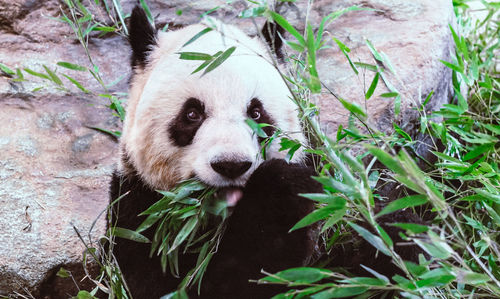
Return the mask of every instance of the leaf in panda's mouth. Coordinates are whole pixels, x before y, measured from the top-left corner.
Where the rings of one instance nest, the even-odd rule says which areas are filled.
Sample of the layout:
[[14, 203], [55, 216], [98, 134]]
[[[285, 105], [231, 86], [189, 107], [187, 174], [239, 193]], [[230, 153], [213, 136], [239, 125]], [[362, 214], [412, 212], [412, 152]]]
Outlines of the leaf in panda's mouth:
[[151, 254], [158, 254], [161, 258], [161, 266], [164, 272], [169, 268], [173, 276], [179, 277], [178, 260], [182, 254], [190, 254], [197, 255], [197, 262], [180, 287], [185, 288], [200, 281], [211, 257], [215, 252], [224, 230], [224, 222], [228, 215], [228, 207], [234, 206], [243, 195], [241, 188], [233, 187], [216, 188], [208, 186], [196, 179], [192, 179], [183, 182], [168, 191], [157, 190], [163, 197], [139, 215], [147, 217], [134, 232], [138, 234], [150, 228], [154, 228], [154, 233], [151, 239]]

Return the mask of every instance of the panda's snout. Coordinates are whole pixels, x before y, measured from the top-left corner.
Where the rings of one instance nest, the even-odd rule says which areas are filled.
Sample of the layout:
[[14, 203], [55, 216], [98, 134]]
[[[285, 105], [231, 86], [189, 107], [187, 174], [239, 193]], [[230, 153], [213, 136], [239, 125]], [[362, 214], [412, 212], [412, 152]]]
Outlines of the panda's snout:
[[242, 175], [251, 167], [252, 163], [251, 161], [241, 161], [221, 160], [217, 160], [219, 161], [214, 161], [210, 163], [211, 167], [218, 173], [227, 178], [232, 179], [236, 179]]

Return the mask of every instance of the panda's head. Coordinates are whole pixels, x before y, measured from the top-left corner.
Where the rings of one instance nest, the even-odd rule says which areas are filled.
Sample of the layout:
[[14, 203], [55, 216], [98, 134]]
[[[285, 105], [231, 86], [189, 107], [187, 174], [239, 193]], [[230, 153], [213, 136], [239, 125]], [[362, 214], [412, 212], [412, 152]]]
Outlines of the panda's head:
[[[132, 14], [129, 28], [130, 40], [133, 51], [132, 63], [134, 71], [121, 143], [122, 158], [120, 167], [122, 172], [134, 172], [154, 189], [168, 189], [182, 180], [194, 177], [209, 185], [217, 187], [243, 186], [256, 168], [263, 162], [259, 139], [245, 121], [248, 117], [258, 123], [268, 123], [286, 133], [289, 137], [303, 142], [304, 138], [297, 115], [297, 108], [290, 97], [290, 93], [278, 71], [272, 64], [265, 45], [258, 40], [249, 37], [235, 27], [218, 23], [210, 23], [217, 28], [184, 46], [188, 41], [204, 29], [207, 25], [192, 25], [176, 31], [158, 32], [150, 25], [142, 9], [136, 7]], [[181, 60], [178, 52], [198, 52], [212, 54], [233, 47], [237, 47], [233, 54], [218, 67], [202, 76], [203, 71], [191, 74], [203, 61]], [[286, 153], [279, 151], [279, 141], [275, 140], [267, 150], [267, 158], [285, 158]], [[293, 160], [300, 160], [303, 155], [299, 150]], [[268, 127], [266, 132], [271, 134], [274, 128]]]

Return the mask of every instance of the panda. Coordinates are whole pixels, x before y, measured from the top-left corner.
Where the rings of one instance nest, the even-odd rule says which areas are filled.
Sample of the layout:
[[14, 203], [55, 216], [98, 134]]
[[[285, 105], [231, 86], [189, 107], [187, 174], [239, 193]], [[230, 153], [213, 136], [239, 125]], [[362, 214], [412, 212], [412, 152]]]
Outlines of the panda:
[[[263, 129], [270, 137], [278, 127], [290, 137], [306, 145], [295, 103], [291, 99], [291, 94], [279, 72], [271, 61], [284, 58], [281, 51], [282, 42], [276, 34], [284, 29], [275, 24], [266, 23], [261, 33], [266, 43], [256, 38], [251, 38], [235, 27], [212, 20], [210, 27], [215, 29], [201, 36], [194, 42], [189, 41], [209, 26], [204, 24], [192, 25], [176, 31], [158, 32], [150, 24], [143, 9], [138, 6], [132, 11], [129, 27], [129, 39], [132, 50], [132, 75], [126, 117], [120, 142], [120, 160], [111, 180], [110, 195], [112, 204], [119, 197], [118, 203], [112, 205], [111, 222], [118, 227], [135, 230], [146, 218], [137, 216], [163, 197], [155, 190], [168, 190], [184, 180], [194, 178], [210, 186], [219, 188], [233, 210], [226, 224], [226, 230], [203, 278], [200, 293], [192, 291], [189, 298], [270, 298], [276, 294], [286, 291], [285, 287], [248, 282], [262, 277], [262, 270], [273, 273], [290, 268], [308, 265], [323, 248], [318, 244], [316, 227], [312, 226], [289, 232], [290, 228], [314, 209], [313, 202], [300, 196], [305, 193], [323, 193], [322, 185], [312, 178], [316, 174], [309, 157], [300, 148], [290, 162], [285, 161], [286, 153], [280, 151], [276, 141], [266, 149], [266, 160], [261, 155], [260, 140], [246, 123], [245, 119], [252, 119], [256, 122], [271, 124]], [[175, 290], [189, 270], [196, 266], [196, 254], [184, 254], [179, 257], [180, 279], [162, 271], [160, 257], [150, 256], [151, 245], [115, 237], [112, 250], [134, 299], [158, 298]], [[353, 233], [353, 242], [333, 248], [325, 255], [328, 268], [341, 267], [359, 275], [370, 275], [365, 266], [385, 275], [403, 274], [389, 257], [379, 254], [372, 245]], [[381, 225], [394, 242], [395, 251], [405, 260], [417, 262], [422, 250], [415, 246], [407, 246], [400, 235], [401, 230], [389, 225], [394, 222], [423, 223], [421, 218], [408, 209], [379, 218]], [[179, 59], [179, 52], [199, 52], [211, 54], [235, 47], [231, 56], [215, 69], [205, 74], [193, 72], [201, 62]], [[152, 239], [155, 227], [142, 232], [147, 238]], [[399, 198], [397, 193], [388, 198]]]
[[[276, 127], [288, 133], [291, 138], [305, 143], [295, 104], [290, 100], [291, 95], [279, 72], [273, 65], [267, 46], [257, 38], [251, 38], [235, 27], [217, 22], [209, 24], [218, 28], [201, 36], [194, 42], [184, 45], [194, 36], [208, 26], [201, 24], [188, 26], [176, 31], [158, 32], [150, 25], [143, 10], [138, 6], [132, 11], [129, 27], [133, 73], [130, 85], [130, 95], [120, 145], [120, 159], [112, 180], [110, 190], [111, 201], [123, 196], [113, 208], [111, 224], [134, 231], [145, 218], [137, 216], [162, 197], [154, 190], [166, 190], [189, 178], [195, 178], [210, 186], [224, 189], [229, 205], [235, 205], [221, 242], [209, 265], [202, 282], [200, 298], [269, 298], [281, 291], [280, 287], [256, 284], [248, 282], [262, 277], [261, 270], [272, 272], [305, 265], [312, 255], [315, 245], [314, 235], [309, 227], [288, 233], [293, 225], [313, 210], [313, 203], [297, 194], [304, 193], [322, 193], [322, 186], [311, 178], [315, 172], [306, 162], [306, 156], [302, 150], [297, 151], [290, 162], [285, 161], [285, 153], [280, 151], [276, 141], [267, 149], [266, 160], [260, 155], [260, 141], [245, 121], [248, 117], [258, 123], [272, 124], [264, 129], [269, 136]], [[113, 251], [133, 298], [158, 298], [175, 290], [181, 280], [162, 271], [158, 256], [149, 257], [151, 246], [116, 237]], [[178, 51], [212, 53], [233, 47], [237, 48], [230, 57], [214, 70], [206, 74], [191, 74], [201, 62], [179, 59]], [[279, 27], [268, 23], [263, 30], [263, 35], [280, 57], [281, 40], [274, 38]], [[195, 265], [196, 257], [186, 254], [179, 257], [181, 277]], [[151, 239], [155, 229], [151, 228], [143, 233]], [[193, 291], [192, 297], [199, 296]]]

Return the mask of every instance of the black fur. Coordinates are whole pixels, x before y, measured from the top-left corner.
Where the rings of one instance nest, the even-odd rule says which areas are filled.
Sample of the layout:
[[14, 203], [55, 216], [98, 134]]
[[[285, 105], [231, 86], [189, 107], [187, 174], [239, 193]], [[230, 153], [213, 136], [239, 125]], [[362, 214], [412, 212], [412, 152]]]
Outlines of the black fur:
[[157, 33], [156, 29], [150, 24], [144, 11], [139, 5], [136, 5], [132, 12], [128, 28], [129, 34], [129, 42], [133, 51], [132, 54], [131, 63], [133, 67], [139, 67], [144, 68], [147, 61], [147, 57], [153, 46], [157, 45], [156, 37]]
[[284, 54], [282, 49], [283, 43], [282, 39], [281, 39], [280, 35], [282, 36], [285, 32], [284, 28], [277, 24], [276, 23], [266, 22], [263, 27], [261, 31], [262, 35], [271, 49], [274, 53], [277, 58], [282, 62], [284, 58]]
[[[180, 147], [186, 146], [191, 144], [194, 137], [197, 131], [202, 124], [206, 117], [204, 105], [200, 100], [193, 98], [189, 98], [184, 104], [177, 116], [173, 119], [169, 125], [168, 130], [170, 137], [170, 139], [174, 141], [174, 144]], [[198, 112], [201, 117], [200, 121], [193, 122], [187, 118], [187, 113], [192, 109]]]
[[[227, 228], [217, 252], [210, 263], [202, 283], [202, 292], [200, 298], [269, 298], [278, 292], [282, 291], [281, 287], [260, 285], [248, 282], [249, 279], [258, 279], [262, 277], [261, 269], [272, 272], [303, 265], [311, 256], [315, 242], [306, 228], [288, 234], [289, 229], [313, 209], [313, 203], [306, 199], [299, 197], [297, 193], [309, 193], [322, 192], [322, 186], [312, 179], [313, 171], [309, 168], [293, 164], [289, 164], [282, 160], [271, 160], [262, 164], [252, 175], [243, 192], [244, 196], [238, 203], [228, 221]], [[159, 258], [149, 258], [150, 244], [143, 244], [117, 238], [114, 253], [134, 298], [157, 298], [174, 290], [180, 281], [167, 274], [162, 274]], [[149, 188], [136, 176], [124, 178], [115, 173], [111, 185], [111, 200], [128, 191], [114, 209], [113, 221], [117, 221], [117, 226], [134, 230], [145, 218], [136, 216], [162, 197]], [[188, 255], [179, 257], [181, 276], [195, 264], [195, 256]], [[152, 238], [153, 227], [144, 233], [147, 237]], [[191, 297], [197, 296], [193, 290]]]
[[272, 273], [292, 267], [303, 266], [312, 255], [315, 242], [309, 233], [309, 229], [301, 229], [288, 234], [289, 229], [302, 218], [312, 211], [313, 203], [305, 198], [299, 197], [298, 193], [322, 193], [322, 186], [311, 178], [314, 174], [312, 169], [295, 164], [289, 164], [282, 160], [273, 159], [265, 162], [253, 173], [243, 192], [244, 196], [237, 205], [227, 224], [227, 229], [218, 251], [211, 262], [202, 285], [201, 298], [269, 298], [283, 290], [281, 287], [260, 285], [247, 281], [251, 279], [256, 280], [262, 277], [261, 269]]
[[[114, 255], [119, 263], [120, 268], [131, 291], [133, 298], [159, 298], [177, 287], [181, 280], [173, 278], [169, 273], [164, 274], [161, 268], [160, 260], [155, 254], [151, 259], [149, 256], [151, 248], [151, 244], [140, 243], [120, 238], [115, 238], [115, 244], [113, 250]], [[113, 205], [112, 223], [119, 227], [135, 230], [146, 218], [136, 216], [144, 211], [157, 201], [163, 197], [160, 194], [148, 187], [138, 176], [132, 175], [124, 177], [115, 172], [112, 179], [110, 193], [110, 198], [111, 202], [128, 192], [128, 194], [121, 198], [118, 202]], [[189, 269], [195, 261], [194, 257], [188, 256], [184, 257], [180, 256], [180, 261], [183, 265], [180, 265], [181, 269]], [[152, 240], [156, 226], [141, 233]]]
[[[260, 113], [260, 118], [255, 122], [260, 123], [266, 123], [272, 125], [275, 123], [271, 116], [270, 116], [264, 108], [262, 103], [259, 99], [255, 98], [253, 98], [250, 103], [247, 110], [247, 115], [248, 113], [251, 118], [250, 112], [254, 109], [258, 109]], [[275, 130], [276, 129], [272, 126], [268, 126], [263, 128], [263, 130], [267, 135], [268, 136], [272, 136]], [[265, 138], [259, 137], [259, 142], [262, 142]]]

